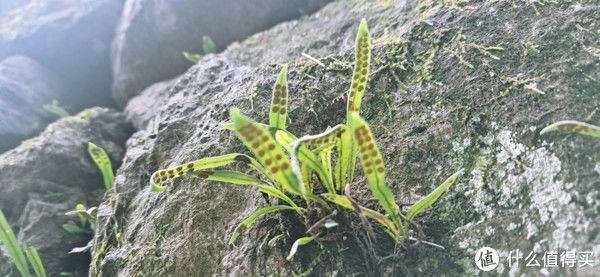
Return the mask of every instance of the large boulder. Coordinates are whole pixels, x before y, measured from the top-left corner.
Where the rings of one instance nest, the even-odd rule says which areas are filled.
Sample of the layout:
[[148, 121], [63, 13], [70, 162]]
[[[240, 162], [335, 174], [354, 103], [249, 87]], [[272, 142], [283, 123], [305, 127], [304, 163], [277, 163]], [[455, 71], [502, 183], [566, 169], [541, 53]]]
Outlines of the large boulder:
[[0, 119], [0, 153], [5, 151], [19, 144], [21, 140], [32, 136], [40, 132], [54, 116], [44, 110], [44, 106], [59, 98], [64, 91], [64, 84], [58, 77], [49, 70], [28, 57], [22, 56], [12, 56], [5, 59], [0, 62], [0, 111], [2, 115]]
[[[230, 47], [221, 54], [208, 56], [175, 80], [164, 92], [147, 91], [145, 96], [160, 95], [150, 109], [136, 114], [146, 125], [128, 141], [128, 150], [116, 181], [117, 189], [108, 194], [101, 207], [108, 212], [99, 220], [91, 271], [98, 276], [172, 275], [288, 276], [295, 272], [316, 275], [449, 275], [477, 275], [475, 251], [485, 245], [499, 250], [501, 262], [495, 273], [515, 275], [523, 273], [534, 275], [566, 271], [592, 275], [591, 267], [557, 268], [526, 267], [524, 261], [509, 268], [506, 259], [510, 251], [535, 252], [541, 264], [544, 251], [592, 251], [598, 265], [600, 204], [599, 192], [600, 140], [563, 133], [539, 136], [540, 129], [557, 120], [574, 119], [600, 123], [597, 91], [600, 87], [600, 61], [588, 47], [597, 47], [597, 34], [591, 31], [600, 24], [600, 5], [591, 1], [543, 5], [506, 1], [480, 1], [467, 4], [429, 1], [379, 1], [354, 0], [333, 2], [312, 16], [285, 23]], [[174, 180], [164, 194], [153, 193], [147, 185], [152, 171], [203, 157], [246, 150], [232, 133], [220, 127], [229, 120], [228, 108], [236, 106], [255, 119], [266, 122], [272, 86], [282, 63], [290, 63], [290, 130], [298, 135], [314, 134], [345, 120], [345, 100], [352, 72], [352, 47], [359, 20], [367, 17], [374, 42], [372, 72], [362, 111], [377, 137], [388, 169], [388, 184], [403, 203], [411, 203], [423, 197], [453, 172], [464, 167], [466, 171], [455, 186], [418, 222], [427, 240], [445, 246], [444, 250], [422, 244], [396, 248], [383, 238], [371, 249], [360, 231], [343, 233], [344, 240], [303, 246], [293, 262], [284, 260], [294, 239], [304, 235], [304, 229], [293, 224], [293, 215], [285, 214], [262, 220], [243, 236], [237, 247], [227, 246], [228, 237], [239, 222], [257, 208], [267, 205], [256, 190], [203, 181], [190, 175]], [[373, 203], [361, 173], [352, 192], [360, 203]], [[267, 242], [282, 232], [285, 238], [272, 248]], [[302, 51], [321, 62], [301, 56]]]
[[67, 90], [62, 94], [61, 101], [76, 111], [92, 106], [115, 106], [110, 96], [111, 71], [110, 66], [110, 46], [123, 5], [123, 1], [119, 0], [55, 0], [51, 1], [10, 1], [0, 4], [0, 10], [4, 13], [0, 17], [0, 59], [12, 55], [25, 55], [34, 59], [68, 82]]
[[[87, 143], [92, 142], [104, 148], [112, 161], [114, 169], [118, 167], [125, 151], [124, 143], [131, 133], [131, 127], [127, 124], [123, 115], [113, 110], [102, 108], [92, 108], [84, 111], [78, 115], [65, 118], [49, 125], [47, 129], [37, 137], [24, 141], [20, 146], [0, 155], [0, 208], [5, 214], [22, 243], [27, 243], [38, 250], [49, 276], [57, 276], [61, 272], [70, 272], [83, 277], [87, 272], [89, 261], [89, 254], [67, 254], [74, 247], [84, 246], [92, 236], [84, 234], [69, 234], [61, 226], [74, 218], [65, 217], [65, 212], [72, 210], [77, 203], [83, 203], [89, 206], [97, 205], [105, 192], [102, 176], [87, 152]], [[10, 267], [1, 266], [0, 271], [1, 276], [16, 276], [16, 270]], [[15, 275], [10, 274], [11, 270]]]
[[264, 30], [280, 22], [296, 18], [303, 14], [313, 12], [331, 0], [265, 0], [249, 1], [241, 0], [231, 1], [209, 0], [204, 1], [188, 0], [169, 1], [161, 0], [127, 0], [124, 10], [113, 44], [112, 49], [113, 83], [112, 88], [114, 97], [120, 105], [125, 106], [128, 100], [138, 94], [146, 87], [156, 82], [168, 79], [180, 74], [190, 67], [191, 63], [182, 56], [182, 50], [193, 53], [202, 52], [202, 36], [209, 36], [221, 50], [233, 41], [240, 40], [259, 31]]

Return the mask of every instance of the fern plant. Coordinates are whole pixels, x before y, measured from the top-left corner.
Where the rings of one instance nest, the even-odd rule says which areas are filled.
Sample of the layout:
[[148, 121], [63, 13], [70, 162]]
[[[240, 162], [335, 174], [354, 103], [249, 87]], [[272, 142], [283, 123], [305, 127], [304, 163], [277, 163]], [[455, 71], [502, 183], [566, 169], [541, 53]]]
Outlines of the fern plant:
[[[253, 157], [239, 153], [205, 158], [154, 172], [151, 177], [150, 184], [153, 191], [163, 193], [166, 189], [165, 182], [192, 173], [204, 179], [238, 185], [250, 185], [267, 195], [278, 200], [277, 204], [258, 209], [235, 228], [230, 240], [231, 244], [260, 218], [274, 213], [293, 210], [308, 228], [307, 215], [308, 211], [314, 204], [326, 209], [330, 203], [357, 213], [364, 220], [368, 218], [380, 224], [385, 232], [400, 244], [408, 238], [410, 224], [414, 218], [434, 203], [455, 182], [462, 170], [455, 173], [430, 194], [410, 207], [404, 215], [396, 202], [395, 196], [387, 185], [385, 163], [368, 123], [360, 115], [361, 103], [366, 90], [371, 56], [371, 38], [364, 18], [360, 23], [355, 46], [355, 62], [351, 86], [348, 96], [346, 122], [327, 129], [324, 133], [298, 137], [286, 130], [288, 106], [287, 66], [283, 66], [278, 76], [273, 89], [268, 124], [261, 124], [244, 115], [236, 107], [230, 110], [231, 122], [226, 124], [224, 128], [234, 132], [237, 136], [252, 153]], [[360, 205], [350, 197], [348, 191], [354, 180], [357, 155], [368, 186], [382, 208], [383, 213]], [[313, 233], [309, 236], [298, 239], [293, 245], [288, 259], [292, 258], [300, 246], [319, 239], [319, 233]], [[228, 170], [216, 169], [234, 163], [244, 163], [253, 170], [254, 174]]]
[[103, 182], [106, 189], [107, 190], [111, 189], [113, 185], [114, 179], [114, 175], [111, 162], [109, 157], [107, 153], [106, 153], [104, 149], [98, 146], [93, 143], [89, 142], [88, 145], [88, 153], [95, 163], [100, 171], [103, 177]]
[[[45, 269], [36, 249], [26, 245], [19, 245], [18, 241], [3, 212], [0, 209], [0, 242], [8, 252], [10, 258], [17, 269], [23, 277], [35, 276], [40, 277], [45, 277], [46, 275]], [[31, 274], [30, 268], [34, 271], [35, 275]]]

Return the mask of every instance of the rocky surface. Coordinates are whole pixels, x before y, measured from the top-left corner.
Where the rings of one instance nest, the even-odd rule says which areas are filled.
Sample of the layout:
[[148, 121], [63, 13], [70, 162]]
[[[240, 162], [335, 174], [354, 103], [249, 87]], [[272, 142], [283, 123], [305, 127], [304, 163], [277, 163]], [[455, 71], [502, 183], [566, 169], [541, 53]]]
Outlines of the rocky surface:
[[[0, 156], [0, 209], [4, 212], [21, 242], [25, 242], [38, 249], [49, 276], [57, 276], [61, 272], [71, 272], [78, 276], [84, 276], [88, 269], [86, 265], [89, 260], [89, 254], [67, 254], [72, 248], [85, 245], [90, 239], [90, 234], [71, 234], [62, 229], [62, 225], [73, 219], [64, 215], [66, 211], [72, 210], [77, 203], [83, 203], [89, 206], [97, 205], [105, 191], [101, 174], [87, 152], [87, 143], [92, 142], [104, 148], [112, 160], [114, 168], [118, 167], [125, 151], [124, 143], [131, 133], [131, 127], [126, 123], [123, 115], [113, 110], [102, 108], [92, 108], [84, 111], [80, 114], [62, 119], [48, 126], [44, 132], [36, 137], [25, 141], [18, 147]], [[16, 271], [9, 267], [1, 266], [0, 276], [16, 276]], [[0, 262], [3, 265], [10, 264], [5, 260]]]
[[[600, 142], [591, 138], [564, 134], [538, 135], [540, 129], [556, 120], [573, 119], [600, 123], [598, 89], [600, 85], [600, 59], [588, 50], [599, 42], [600, 6], [593, 1], [573, 1], [559, 4], [519, 1], [473, 1], [451, 2], [423, 1], [351, 1], [336, 1], [314, 15], [280, 25], [233, 46], [221, 54], [209, 56], [179, 77], [162, 94], [149, 89], [144, 95], [161, 94], [148, 110], [135, 116], [148, 123], [127, 142], [127, 152], [116, 179], [116, 189], [107, 195], [101, 207], [107, 211], [100, 219], [94, 247], [91, 273], [100, 276], [175, 275], [287, 275], [301, 272], [318, 275], [438, 275], [441, 271], [448, 275], [478, 274], [473, 259], [476, 250], [485, 245], [498, 249], [503, 260], [511, 250], [540, 252], [565, 250], [599, 251], [600, 195], [597, 190], [600, 178]], [[375, 42], [372, 72], [362, 114], [369, 121], [381, 147], [388, 169], [389, 185], [403, 203], [419, 200], [459, 167], [467, 172], [430, 212], [418, 220], [428, 240], [443, 245], [445, 250], [419, 245], [407, 245], [394, 251], [383, 239], [372, 253], [348, 232], [345, 241], [303, 247], [293, 263], [283, 259], [293, 240], [303, 235], [303, 230], [291, 228], [289, 214], [263, 220], [242, 238], [239, 247], [227, 246], [230, 232], [246, 216], [266, 203], [253, 189], [233, 187], [186, 177], [174, 181], [166, 193], [158, 195], [149, 190], [148, 179], [152, 171], [207, 156], [243, 150], [241, 143], [220, 125], [228, 120], [228, 109], [236, 105], [246, 114], [264, 122], [276, 73], [282, 63], [290, 63], [290, 130], [297, 134], [316, 133], [345, 119], [345, 94], [350, 83], [352, 48], [358, 21], [366, 16]], [[502, 274], [548, 273], [540, 268], [511, 267], [505, 263], [495, 270]], [[371, 197], [360, 176], [354, 186], [355, 197], [363, 204]], [[265, 242], [281, 232], [287, 237], [271, 248]], [[320, 60], [323, 66], [301, 56], [302, 51]], [[577, 268], [579, 274], [592, 274], [589, 268]]]
[[59, 100], [67, 104], [74, 111], [79, 111], [86, 107], [97, 106], [115, 106], [110, 96], [111, 71], [110, 66], [110, 44], [115, 32], [115, 28], [121, 13], [123, 1], [117, 0], [85, 0], [81, 1], [65, 0], [55, 0], [53, 1], [22, 1], [7, 5], [5, 14], [0, 19], [0, 58], [12, 55], [25, 55], [34, 59], [62, 78], [67, 85], [67, 89]]
[[32, 136], [40, 132], [54, 117], [43, 109], [44, 105], [48, 104], [60, 97], [64, 91], [64, 82], [52, 72], [35, 61], [25, 56], [12, 56], [5, 59], [0, 62], [0, 111], [1, 115], [0, 120], [0, 153], [18, 145], [21, 140]]
[[203, 1], [187, 0], [173, 1], [151, 0], [128, 0], [125, 5], [123, 16], [118, 26], [112, 49], [113, 82], [112, 87], [114, 97], [120, 105], [125, 106], [128, 100], [137, 95], [148, 86], [156, 82], [172, 78], [183, 72], [193, 64], [182, 56], [183, 51], [194, 53], [202, 53], [202, 36], [209, 36], [220, 49], [234, 41], [240, 40], [259, 31], [264, 30], [280, 22], [296, 18], [303, 14], [313, 12], [331, 0], [293, 0], [223, 1], [215, 0]]

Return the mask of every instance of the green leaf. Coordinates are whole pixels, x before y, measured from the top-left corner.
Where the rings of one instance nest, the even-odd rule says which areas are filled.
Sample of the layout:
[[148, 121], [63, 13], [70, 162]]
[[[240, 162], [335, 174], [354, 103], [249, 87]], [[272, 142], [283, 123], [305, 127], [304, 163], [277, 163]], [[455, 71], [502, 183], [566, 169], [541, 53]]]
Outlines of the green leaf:
[[354, 143], [352, 136], [349, 132], [345, 132], [341, 134], [340, 139], [336, 144], [336, 149], [338, 157], [338, 160], [335, 167], [335, 175], [336, 187], [337, 191], [341, 191], [345, 186], [346, 184], [350, 184], [353, 180], [356, 162], [356, 146]]
[[51, 102], [43, 105], [43, 109], [48, 113], [56, 117], [57, 118], [62, 118], [67, 117], [70, 115], [69, 114], [64, 108], [60, 106], [57, 100], [52, 100]]
[[24, 248], [26, 256], [35, 273], [37, 277], [46, 277], [46, 272], [43, 264], [36, 249], [32, 247], [26, 246]]
[[304, 187], [300, 185], [299, 179], [291, 168], [291, 162], [288, 157], [284, 154], [283, 148], [278, 144], [269, 132], [269, 130], [241, 114], [238, 109], [233, 108], [231, 111], [231, 117], [235, 124], [235, 134], [240, 138], [247, 148], [251, 150], [260, 163], [265, 166], [267, 174], [275, 181], [276, 185], [294, 194], [301, 195], [305, 195]]
[[316, 154], [309, 150], [306, 146], [302, 145], [301, 138], [292, 142], [292, 138], [282, 131], [278, 131], [276, 134], [276, 140], [282, 145], [284, 145], [291, 156], [292, 168], [296, 176], [300, 176], [303, 178], [302, 183], [310, 186], [310, 180], [304, 180], [304, 178], [310, 178], [310, 173], [306, 171], [302, 173], [302, 167], [305, 166], [316, 172], [326, 189], [331, 192], [334, 192], [333, 182], [330, 177], [331, 175], [325, 169]]
[[300, 208], [296, 208], [284, 205], [278, 205], [276, 206], [270, 206], [259, 209], [253, 213], [247, 218], [240, 223], [235, 229], [229, 241], [229, 244], [234, 244], [238, 237], [251, 227], [258, 219], [268, 214], [286, 210], [294, 210], [299, 212], [303, 210]]
[[571, 132], [594, 137], [600, 138], [600, 127], [588, 123], [571, 120], [566, 120], [564, 121], [560, 121], [550, 125], [544, 128], [540, 133], [540, 135], [557, 130]]
[[103, 176], [104, 185], [107, 190], [111, 189], [113, 185], [114, 179], [114, 175], [111, 162], [107, 154], [104, 149], [90, 142], [88, 144], [88, 152], [91, 157], [101, 172]]
[[198, 177], [209, 180], [239, 185], [257, 185], [264, 182], [259, 179], [253, 176], [243, 173], [235, 171], [227, 170], [203, 170], [198, 173]]
[[184, 51], [183, 50], [182, 54], [184, 57], [186, 59], [191, 62], [195, 64], [202, 60], [203, 56], [202, 54], [194, 54]]
[[367, 83], [369, 76], [369, 71], [371, 55], [371, 38], [368, 29], [366, 20], [362, 18], [356, 38], [355, 49], [355, 59], [354, 72], [353, 72], [351, 88], [349, 93], [347, 107], [347, 113], [349, 117], [352, 112], [360, 112], [361, 102], [367, 87]]
[[326, 146], [318, 152], [320, 159], [325, 171], [329, 174], [329, 178], [332, 179], [331, 175], [333, 171], [332, 166], [332, 154], [333, 148], [336, 146], [334, 144]]
[[292, 247], [289, 254], [286, 259], [288, 260], [288, 261], [292, 259], [293, 257], [297, 252], [299, 246], [307, 245], [309, 243], [313, 241], [316, 237], [317, 236], [311, 236], [307, 237], [303, 237], [296, 240], [292, 246]]
[[204, 36], [202, 37], [203, 43], [203, 50], [204, 54], [216, 53], [217, 52], [217, 48], [213, 40], [208, 36]]
[[4, 213], [0, 209], [0, 241], [5, 247], [11, 259], [22, 276], [30, 276], [30, 274], [27, 262], [25, 255], [23, 251], [19, 245], [13, 231], [5, 217]]
[[395, 200], [395, 197], [391, 191], [386, 185], [385, 176], [385, 168], [382, 156], [374, 137], [367, 123], [355, 112], [350, 116], [351, 124], [351, 131], [356, 144], [363, 171], [367, 178], [367, 182], [373, 194], [378, 200], [382, 207], [390, 217], [398, 226], [402, 225], [400, 218], [400, 210]]
[[246, 155], [237, 153], [233, 153], [224, 155], [200, 159], [170, 168], [162, 170], [159, 170], [153, 173], [150, 179], [150, 184], [154, 192], [163, 192], [166, 188], [161, 184], [169, 180], [188, 174], [192, 172], [215, 168], [225, 166], [237, 162], [241, 162], [247, 164], [259, 172], [266, 174], [266, 173], [262, 165], [252, 158]]
[[288, 204], [292, 207], [297, 208], [299, 208], [291, 199], [280, 190], [272, 186], [266, 185], [262, 185], [258, 187], [260, 191], [272, 197], [280, 199]]
[[459, 175], [463, 173], [464, 169], [461, 169], [452, 175], [433, 191], [428, 195], [416, 203], [411, 206], [407, 212], [406, 216], [408, 220], [413, 220], [417, 215], [421, 213], [426, 209], [432, 206], [446, 190], [448, 190], [456, 181]]
[[[376, 211], [361, 206], [360, 208], [364, 216], [370, 218], [378, 223], [384, 227], [393, 238], [398, 238], [400, 233], [397, 226], [386, 216]], [[357, 211], [349, 199], [345, 196], [336, 194], [325, 194], [321, 196], [323, 196], [326, 200], [344, 208], [354, 211]]]
[[62, 227], [64, 230], [70, 233], [82, 233], [85, 231], [78, 226], [73, 224], [63, 224]]
[[274, 87], [272, 91], [272, 98], [269, 116], [269, 126], [280, 129], [285, 131], [286, 125], [288, 105], [288, 94], [287, 71], [287, 65], [284, 65], [279, 74], [276, 82]]

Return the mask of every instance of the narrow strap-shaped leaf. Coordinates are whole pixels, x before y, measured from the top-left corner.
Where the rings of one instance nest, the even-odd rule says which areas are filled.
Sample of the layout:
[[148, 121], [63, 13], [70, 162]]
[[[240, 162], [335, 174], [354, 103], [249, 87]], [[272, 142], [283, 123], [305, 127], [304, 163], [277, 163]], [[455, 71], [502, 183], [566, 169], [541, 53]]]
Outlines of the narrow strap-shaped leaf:
[[307, 135], [302, 137], [298, 139], [298, 143], [309, 146], [317, 146], [336, 143], [340, 138], [343, 133], [347, 131], [347, 127], [343, 124], [339, 124], [329, 129], [322, 133], [315, 135]]
[[258, 187], [260, 191], [268, 195], [282, 200], [291, 206], [295, 208], [299, 207], [284, 193], [280, 190], [275, 187], [267, 185], [262, 185]]
[[350, 132], [345, 132], [341, 134], [340, 139], [336, 144], [336, 149], [338, 157], [338, 160], [335, 167], [335, 177], [336, 187], [337, 191], [341, 191], [345, 186], [346, 184], [350, 184], [353, 180], [356, 162], [356, 146], [354, 143], [352, 135]]
[[458, 176], [462, 174], [464, 170], [461, 169], [448, 178], [444, 182], [428, 195], [411, 206], [408, 210], [406, 215], [407, 219], [412, 221], [417, 215], [421, 213], [426, 209], [432, 206], [446, 190], [448, 190], [457, 180]]
[[[386, 216], [376, 211], [361, 206], [362, 214], [367, 217], [372, 219], [381, 225], [390, 232], [390, 234], [393, 238], [397, 238], [399, 236], [400, 232], [398, 228], [393, 221], [392, 221]], [[354, 211], [356, 211], [355, 207], [353, 206], [351, 202], [347, 197], [343, 195], [333, 194], [323, 194], [322, 196], [328, 201], [345, 208]]]
[[278, 144], [266, 128], [261, 126], [252, 120], [242, 115], [239, 110], [235, 108], [231, 110], [231, 117], [235, 124], [235, 133], [252, 152], [259, 161], [265, 167], [268, 174], [284, 189], [292, 193], [300, 195], [304, 195], [304, 189], [297, 176], [292, 169], [290, 159], [285, 155], [281, 145]]
[[4, 246], [17, 269], [21, 274], [21, 275], [26, 277], [30, 276], [30, 273], [25, 255], [22, 250], [17, 241], [16, 237], [5, 216], [3, 212], [0, 209], [0, 241]]
[[332, 165], [332, 151], [335, 146], [335, 144], [331, 144], [326, 146], [318, 152], [320, 159], [324, 169], [327, 174], [329, 179], [331, 180], [333, 179], [332, 172], [333, 172]]
[[549, 132], [558, 130], [572, 132], [593, 137], [600, 138], [600, 127], [588, 123], [571, 120], [563, 120], [565, 121], [560, 121], [552, 124], [544, 128], [539, 134], [542, 135]]
[[270, 206], [259, 209], [253, 213], [239, 224], [235, 229], [229, 241], [229, 244], [234, 244], [238, 237], [251, 227], [258, 219], [268, 214], [286, 210], [291, 210], [302, 211], [302, 209], [284, 205], [279, 205], [275, 206]]
[[35, 273], [37, 277], [46, 277], [46, 272], [43, 264], [36, 249], [32, 247], [28, 246], [25, 246], [24, 248], [26, 256]]
[[[310, 169], [315, 171], [328, 191], [333, 192], [334, 189], [333, 182], [323, 167], [317, 156], [305, 146], [300, 144], [300, 140], [291, 141], [291, 139], [286, 133], [279, 131], [276, 134], [277, 141], [286, 147], [291, 156], [292, 168], [296, 175], [303, 177], [302, 170], [302, 165], [307, 165]], [[304, 179], [300, 181], [304, 184]]]
[[316, 237], [317, 236], [311, 236], [307, 237], [303, 237], [296, 240], [293, 244], [290, 250], [290, 252], [286, 259], [288, 260], [288, 261], [292, 259], [293, 257], [297, 252], [299, 246], [302, 246], [307, 244], [313, 241]]
[[399, 226], [401, 225], [399, 208], [395, 201], [395, 197], [391, 191], [386, 185], [385, 180], [385, 169], [383, 159], [374, 137], [367, 123], [356, 113], [351, 113], [351, 128], [354, 140], [356, 142], [359, 156], [363, 171], [367, 178], [367, 182], [373, 194], [378, 200], [380, 204], [393, 221]]
[[88, 144], [88, 151], [93, 160], [101, 172], [103, 176], [103, 180], [106, 191], [112, 188], [114, 180], [114, 175], [111, 162], [107, 154], [104, 149], [90, 142]]
[[287, 115], [288, 105], [288, 94], [287, 71], [287, 65], [284, 65], [279, 74], [276, 82], [272, 92], [272, 98], [269, 117], [269, 125], [279, 129], [284, 130], [286, 126]]
[[204, 54], [216, 53], [217, 49], [217, 48], [213, 40], [208, 36], [203, 36], [202, 38], [203, 42], [203, 46], [202, 46]]
[[312, 194], [314, 188], [312, 183], [312, 179], [311, 177], [313, 172], [310, 167], [309, 167], [305, 164], [300, 165], [301, 169], [302, 183], [304, 187], [307, 194]]
[[228, 165], [237, 162], [242, 162], [252, 167], [263, 174], [265, 173], [264, 167], [255, 160], [247, 155], [237, 153], [228, 154], [219, 156], [204, 158], [166, 169], [157, 171], [153, 173], [150, 179], [150, 183], [153, 191], [157, 192], [161, 192], [165, 190], [165, 187], [161, 184], [167, 181], [187, 174], [191, 172], [215, 168]]
[[355, 59], [354, 72], [353, 72], [351, 88], [348, 96], [347, 111], [348, 115], [353, 112], [359, 112], [360, 110], [362, 99], [366, 90], [369, 73], [371, 54], [371, 38], [368, 29], [366, 20], [362, 18], [356, 38], [355, 51]]
[[201, 178], [209, 180], [233, 184], [238, 185], [257, 185], [263, 183], [263, 181], [251, 175], [246, 174], [241, 172], [229, 170], [203, 170], [199, 171], [197, 175]]

